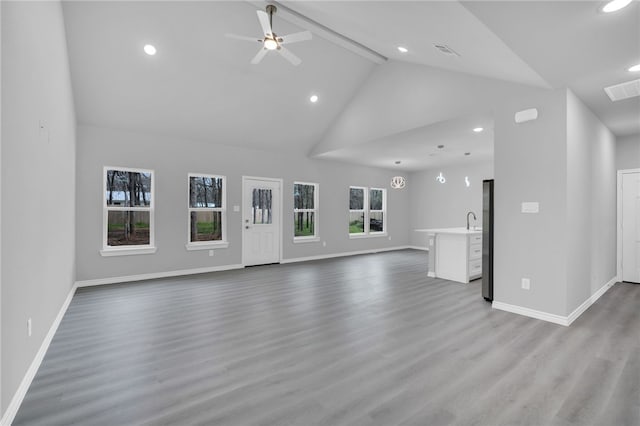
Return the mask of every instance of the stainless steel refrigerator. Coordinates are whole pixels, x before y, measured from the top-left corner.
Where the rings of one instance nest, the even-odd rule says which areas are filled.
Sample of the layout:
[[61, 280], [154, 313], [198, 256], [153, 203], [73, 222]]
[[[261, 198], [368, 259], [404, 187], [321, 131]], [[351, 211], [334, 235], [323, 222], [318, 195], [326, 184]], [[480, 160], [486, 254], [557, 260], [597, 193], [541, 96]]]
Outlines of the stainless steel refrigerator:
[[494, 243], [494, 237], [493, 233], [494, 227], [494, 180], [483, 180], [483, 192], [482, 241], [482, 295], [486, 301], [493, 301], [493, 265]]

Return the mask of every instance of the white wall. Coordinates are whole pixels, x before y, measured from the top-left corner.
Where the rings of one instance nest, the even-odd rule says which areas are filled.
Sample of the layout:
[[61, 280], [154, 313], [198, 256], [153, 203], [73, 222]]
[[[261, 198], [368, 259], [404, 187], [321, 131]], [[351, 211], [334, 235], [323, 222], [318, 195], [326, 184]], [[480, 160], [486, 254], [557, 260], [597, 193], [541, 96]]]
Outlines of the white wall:
[[567, 226], [568, 232], [567, 297], [567, 315], [573, 311], [616, 275], [616, 179], [615, 156], [615, 137], [602, 123], [571, 91], [567, 91]]
[[[507, 103], [499, 110], [495, 118], [494, 161], [495, 184], [494, 249], [494, 299], [500, 302], [558, 315], [566, 315], [566, 266], [567, 250], [566, 209], [567, 183], [566, 120], [566, 91], [559, 90], [544, 92]], [[540, 115], [537, 120], [521, 124], [514, 124], [514, 112], [537, 106]], [[540, 202], [539, 214], [524, 214], [520, 212], [522, 202]], [[532, 287], [529, 291], [521, 289], [521, 278], [530, 278]]]
[[360, 90], [326, 133], [322, 140], [313, 148], [313, 154], [321, 154], [442, 121], [452, 119], [452, 113], [462, 117], [482, 112], [490, 112], [508, 99], [517, 99], [542, 90], [527, 86], [479, 76], [421, 65], [395, 61], [389, 61], [376, 67]]
[[639, 134], [617, 138], [616, 143], [616, 170], [620, 170], [640, 168], [640, 134]]
[[[574, 94], [567, 90], [554, 90], [509, 103], [499, 110], [495, 123], [495, 235], [494, 292], [496, 301], [545, 313], [566, 317], [615, 276], [615, 140], [612, 134]], [[515, 112], [530, 107], [538, 107], [539, 119], [516, 125], [513, 118]], [[536, 214], [521, 214], [521, 204], [524, 200], [540, 202], [540, 212]], [[528, 278], [532, 281], [530, 290], [521, 289], [521, 278]]]
[[[470, 222], [478, 226], [482, 226], [482, 179], [493, 179], [493, 161], [476, 162], [470, 161], [466, 164], [426, 170], [412, 173], [408, 177], [407, 187], [410, 193], [410, 242], [412, 246], [427, 248], [427, 235], [423, 232], [415, 232], [416, 229], [454, 227], [466, 227], [466, 215], [468, 211], [474, 211], [478, 220]], [[441, 171], [446, 180], [444, 184], [439, 183], [436, 178]], [[470, 187], [465, 186], [465, 177], [469, 177]]]
[[[206, 143], [93, 127], [79, 126], [78, 131], [77, 211], [78, 281], [240, 264], [242, 231], [241, 214], [232, 211], [232, 205], [241, 206], [242, 175], [284, 179], [283, 198], [283, 255], [285, 259], [403, 246], [408, 244], [408, 190], [391, 190], [389, 184], [394, 172], [328, 161], [309, 159], [301, 155], [251, 150], [210, 143]], [[156, 210], [155, 215], [157, 253], [150, 255], [103, 257], [98, 253], [102, 246], [103, 166], [132, 167], [151, 169], [155, 171]], [[209, 257], [207, 251], [186, 251], [185, 246], [187, 238], [187, 176], [189, 172], [217, 174], [227, 176], [228, 231], [229, 248], [216, 250], [215, 256]], [[388, 238], [348, 239], [348, 189], [350, 185], [383, 187], [388, 189]], [[293, 244], [293, 184], [295, 180], [319, 183], [319, 228], [321, 241], [326, 241], [326, 248], [321, 242]]]
[[[2, 192], [2, 290], [1, 328], [2, 346], [2, 398], [0, 411], [4, 413], [75, 281], [75, 119], [61, 6], [59, 2], [2, 2]], [[27, 318], [32, 318], [33, 336], [27, 337]], [[39, 122], [45, 123], [46, 132], [40, 132]]]

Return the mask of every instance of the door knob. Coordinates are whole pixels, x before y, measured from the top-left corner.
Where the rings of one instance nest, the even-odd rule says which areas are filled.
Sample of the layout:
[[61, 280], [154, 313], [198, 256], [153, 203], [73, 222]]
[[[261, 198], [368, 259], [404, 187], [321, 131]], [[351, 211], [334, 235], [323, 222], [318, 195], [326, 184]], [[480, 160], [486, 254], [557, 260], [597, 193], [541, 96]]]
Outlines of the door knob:
[[249, 229], [250, 227], [249, 226], [245, 226], [245, 229]]

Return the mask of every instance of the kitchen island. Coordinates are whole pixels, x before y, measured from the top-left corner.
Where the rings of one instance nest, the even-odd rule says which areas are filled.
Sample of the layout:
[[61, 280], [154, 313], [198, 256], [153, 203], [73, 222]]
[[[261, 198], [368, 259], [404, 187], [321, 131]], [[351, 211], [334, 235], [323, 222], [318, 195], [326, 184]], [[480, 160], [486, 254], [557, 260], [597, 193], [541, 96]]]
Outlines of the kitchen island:
[[482, 273], [482, 230], [474, 227], [470, 229], [462, 228], [418, 229], [414, 231], [427, 233], [429, 254], [428, 271], [429, 276], [465, 283], [481, 277]]

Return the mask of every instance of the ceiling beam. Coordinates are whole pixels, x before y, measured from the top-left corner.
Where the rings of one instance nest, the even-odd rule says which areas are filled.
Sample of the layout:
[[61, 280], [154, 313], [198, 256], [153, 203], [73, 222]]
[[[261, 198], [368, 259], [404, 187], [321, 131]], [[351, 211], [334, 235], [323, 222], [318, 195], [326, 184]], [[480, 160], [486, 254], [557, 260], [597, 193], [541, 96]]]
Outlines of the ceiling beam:
[[274, 4], [277, 8], [277, 15], [289, 22], [302, 28], [310, 31], [314, 34], [341, 47], [359, 55], [375, 63], [380, 64], [386, 62], [388, 58], [374, 50], [354, 40], [339, 33], [312, 19], [307, 17], [284, 5], [275, 1], [253, 0], [246, 1], [262, 11], [268, 4]]

